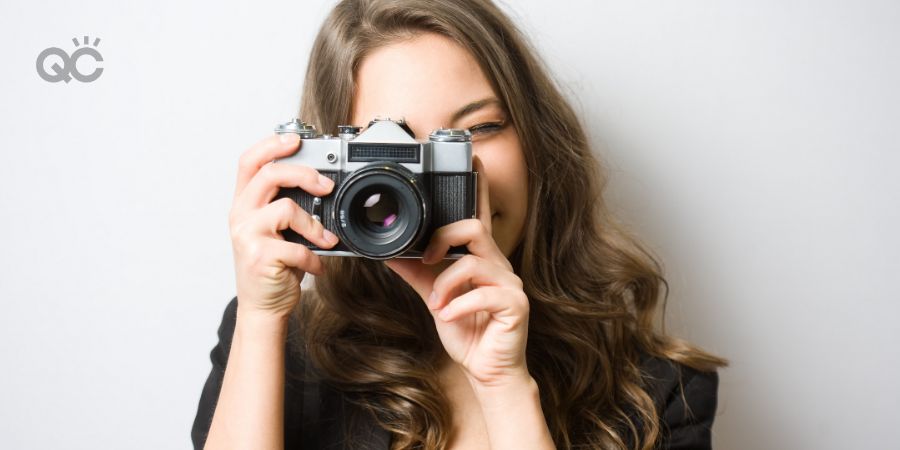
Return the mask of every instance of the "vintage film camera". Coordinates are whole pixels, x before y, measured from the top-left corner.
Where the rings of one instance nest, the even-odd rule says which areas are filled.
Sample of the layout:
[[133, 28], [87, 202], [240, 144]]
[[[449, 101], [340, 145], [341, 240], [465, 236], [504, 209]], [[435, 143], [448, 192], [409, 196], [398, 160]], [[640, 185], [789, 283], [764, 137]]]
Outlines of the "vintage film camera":
[[[286, 240], [305, 245], [320, 255], [345, 256], [360, 256], [379, 260], [397, 257], [420, 258], [435, 229], [456, 221], [476, 217], [476, 197], [477, 173], [472, 170], [471, 135], [468, 130], [443, 128], [433, 131], [426, 141], [417, 141], [405, 122], [386, 119], [374, 119], [362, 133], [359, 127], [340, 126], [338, 136], [319, 135], [313, 126], [296, 119], [276, 126], [276, 133], [297, 133], [302, 141], [299, 151], [290, 157], [277, 159], [276, 163], [290, 163], [310, 166], [335, 181], [335, 187], [328, 196], [316, 197], [298, 188], [281, 188], [273, 201], [283, 197], [291, 198], [341, 240], [332, 249], [321, 249], [290, 229], [280, 231]], [[456, 259], [468, 253], [465, 247], [451, 247], [446, 257]]]

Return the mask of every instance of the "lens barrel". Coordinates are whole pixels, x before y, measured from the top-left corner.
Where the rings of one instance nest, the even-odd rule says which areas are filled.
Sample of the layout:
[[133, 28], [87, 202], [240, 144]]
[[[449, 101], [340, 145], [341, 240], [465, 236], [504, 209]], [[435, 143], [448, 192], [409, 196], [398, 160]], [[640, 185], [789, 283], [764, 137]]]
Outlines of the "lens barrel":
[[415, 245], [424, 233], [430, 214], [429, 198], [420, 182], [413, 173], [399, 164], [381, 161], [366, 166], [353, 172], [343, 181], [335, 197], [335, 217], [337, 225], [337, 233], [343, 244], [362, 256], [374, 259], [388, 259], [402, 254]]

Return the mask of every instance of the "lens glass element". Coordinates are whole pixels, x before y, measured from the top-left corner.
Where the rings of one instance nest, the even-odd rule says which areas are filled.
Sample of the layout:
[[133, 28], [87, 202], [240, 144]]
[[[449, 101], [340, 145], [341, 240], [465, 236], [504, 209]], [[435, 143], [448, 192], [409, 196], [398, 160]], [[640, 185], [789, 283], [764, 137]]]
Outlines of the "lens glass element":
[[386, 231], [395, 223], [400, 213], [400, 209], [397, 201], [394, 195], [389, 191], [371, 193], [362, 206], [365, 208], [365, 215], [369, 226], [379, 231]]

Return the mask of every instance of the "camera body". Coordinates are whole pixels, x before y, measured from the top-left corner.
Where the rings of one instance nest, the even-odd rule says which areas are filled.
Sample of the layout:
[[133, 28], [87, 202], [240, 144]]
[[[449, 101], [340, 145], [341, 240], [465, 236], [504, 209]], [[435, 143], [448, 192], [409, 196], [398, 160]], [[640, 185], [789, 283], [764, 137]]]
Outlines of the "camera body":
[[[318, 134], [313, 126], [296, 119], [276, 126], [276, 133], [296, 133], [302, 140], [299, 152], [275, 162], [308, 165], [334, 181], [335, 185], [331, 193], [322, 197], [313, 196], [299, 188], [281, 188], [273, 201], [287, 196], [341, 239], [332, 249], [321, 249], [291, 229], [281, 230], [285, 240], [305, 245], [319, 255], [344, 256], [359, 256], [380, 260], [398, 257], [420, 259], [435, 229], [456, 221], [476, 217], [476, 196], [477, 174], [472, 167], [471, 133], [461, 129], [439, 129], [432, 132], [427, 140], [417, 141], [405, 122], [386, 119], [374, 119], [363, 132], [357, 127], [340, 125], [337, 136]], [[458, 258], [468, 253], [464, 246], [450, 248], [446, 258]]]

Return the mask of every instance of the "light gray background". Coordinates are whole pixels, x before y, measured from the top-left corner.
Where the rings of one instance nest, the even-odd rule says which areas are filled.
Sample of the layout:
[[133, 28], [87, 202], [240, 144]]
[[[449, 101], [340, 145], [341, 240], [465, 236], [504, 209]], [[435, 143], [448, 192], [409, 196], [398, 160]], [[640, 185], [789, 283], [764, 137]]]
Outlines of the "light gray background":
[[[897, 343], [898, 207], [900, 148], [900, 4], [893, 1], [553, 1], [512, 1], [507, 8], [536, 44], [584, 116], [600, 154], [614, 170], [608, 198], [664, 259], [671, 287], [669, 330], [731, 359], [733, 365], [723, 372], [715, 440], [718, 448], [751, 449], [899, 448], [892, 429], [900, 422]], [[0, 82], [0, 302], [0, 447], [10, 449], [185, 448], [223, 307], [235, 293], [227, 219], [239, 153], [295, 112], [311, 39], [331, 2], [260, 2], [191, 4], [174, 0], [134, 2], [14, 1], [0, 4], [0, 36], [5, 44]], [[51, 84], [38, 78], [35, 56], [50, 45], [72, 51], [71, 37], [100, 37], [105, 73], [94, 83]]]

